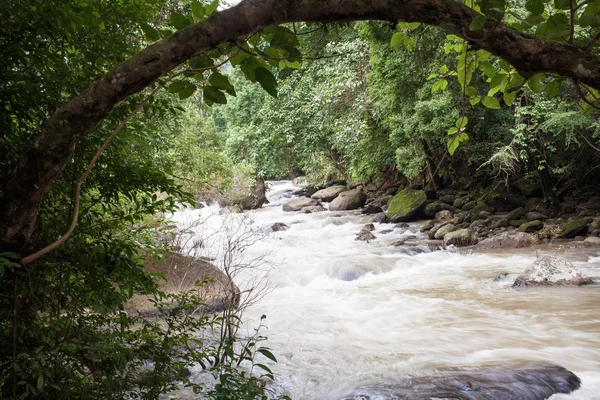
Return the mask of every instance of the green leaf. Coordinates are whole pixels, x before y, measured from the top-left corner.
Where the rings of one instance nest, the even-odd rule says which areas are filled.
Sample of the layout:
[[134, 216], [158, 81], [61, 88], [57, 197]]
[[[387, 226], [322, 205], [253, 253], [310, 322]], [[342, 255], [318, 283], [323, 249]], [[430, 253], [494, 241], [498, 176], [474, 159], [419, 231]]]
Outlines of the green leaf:
[[446, 89], [448, 85], [448, 81], [445, 79], [441, 79], [443, 80], [438, 80], [432, 87], [432, 91], [431, 89], [432, 94], [438, 92], [436, 91], [444, 90]]
[[483, 61], [479, 63], [479, 67], [485, 74], [489, 78], [493, 78], [496, 74], [496, 72], [493, 66], [490, 62], [486, 61]]
[[527, 84], [534, 93], [541, 93], [544, 91], [545, 87], [545, 80], [546, 78], [544, 73], [539, 73], [531, 77], [527, 82]]
[[275, 362], [277, 362], [277, 360], [276, 358], [268, 349], [264, 348], [260, 348], [256, 351], [262, 354], [269, 359]]
[[205, 86], [203, 89], [203, 96], [208, 105], [210, 100], [211, 103], [223, 104], [227, 104], [227, 100], [225, 94], [218, 89], [212, 86]]
[[168, 90], [169, 93], [178, 93], [184, 89], [184, 85], [180, 82], [174, 82], [169, 85]]
[[201, 55], [191, 59], [189, 62], [190, 67], [193, 69], [201, 69], [210, 68], [214, 66], [214, 60], [211, 58], [205, 55]]
[[570, 10], [571, 0], [554, 0], [554, 4], [557, 9], [564, 10]]
[[149, 39], [153, 41], [159, 40], [160, 39], [160, 35], [158, 31], [153, 27], [150, 25], [146, 23], [141, 23], [140, 25], [143, 32], [145, 36]]
[[258, 61], [253, 57], [249, 56], [241, 63], [240, 68], [245, 75], [246, 79], [250, 80], [252, 82], [256, 82], [256, 80], [255, 73], [256, 69], [259, 65]]
[[553, 80], [553, 81], [547, 84], [545, 88], [546, 93], [550, 99], [557, 97], [560, 91], [560, 82], [556, 80]]
[[219, 4], [219, 0], [216, 0], [205, 6], [206, 14], [206, 15], [210, 15], [216, 12], [218, 8]]
[[450, 128], [449, 128], [447, 133], [449, 134], [447, 135], [453, 135], [457, 133], [458, 132], [458, 128], [456, 127], [452, 127]]
[[484, 26], [487, 21], [487, 17], [485, 15], [479, 14], [472, 21], [469, 26], [470, 31], [476, 31], [480, 29]]
[[525, 8], [529, 11], [534, 15], [540, 15], [543, 13], [545, 9], [544, 4], [541, 0], [527, 0], [526, 5], [525, 3]]
[[195, 17], [199, 20], [203, 19], [206, 15], [206, 10], [203, 4], [198, 1], [193, 1], [191, 5], [192, 12]]
[[180, 100], [184, 100], [184, 99], [188, 98], [193, 95], [193, 94], [196, 90], [196, 86], [194, 85], [189, 85], [185, 87], [180, 91], [179, 92], [179, 96]]
[[228, 78], [217, 71], [213, 71], [209, 78], [208, 82], [213, 86], [219, 89], [224, 90], [230, 90], [234, 88], [232, 84], [230, 82]]
[[268, 373], [270, 374], [274, 374], [273, 373], [266, 365], [257, 363], [256, 365], [255, 363], [255, 366], [262, 369]]
[[415, 22], [411, 23], [405, 22], [399, 22], [397, 26], [398, 28], [406, 30], [413, 30], [418, 28], [421, 24], [422, 23]]
[[178, 30], [181, 30], [187, 27], [191, 24], [187, 17], [184, 15], [180, 13], [172, 13], [170, 17], [170, 21], [173, 26]]
[[448, 139], [447, 145], [450, 155], [453, 155], [458, 147], [460, 143], [461, 143], [468, 140], [469, 136], [465, 133], [464, 132], [459, 135], [454, 136]]
[[441, 74], [445, 74], [448, 73], [449, 69], [448, 69], [447, 65], [442, 65], [444, 66], [440, 67], [439, 71]]
[[481, 101], [481, 97], [477, 96], [478, 97], [472, 98], [470, 99], [470, 103], [473, 107], [474, 106], [480, 102]]
[[255, 77], [256, 79], [267, 93], [274, 97], [277, 97], [277, 82], [271, 71], [263, 67], [257, 67], [255, 70]]
[[403, 32], [397, 32], [392, 36], [391, 41], [391, 47], [395, 50], [399, 50], [403, 47], [406, 36]]
[[0, 257], [2, 257], [8, 259], [13, 259], [17, 260], [21, 258], [19, 255], [13, 252], [7, 252], [9, 251], [0, 253]]
[[468, 86], [465, 90], [465, 92], [464, 94], [468, 97], [473, 97], [477, 96], [477, 90], [476, 88], [472, 86]]
[[499, 109], [501, 108], [500, 104], [496, 98], [491, 96], [487, 96], [482, 100], [482, 104], [487, 108], [494, 109]]
[[250, 55], [248, 55], [245, 53], [241, 53], [231, 58], [230, 61], [231, 65], [234, 67], [241, 65], [241, 63]]
[[510, 72], [512, 68], [510, 64], [505, 61], [499, 58], [498, 63], [502, 70], [507, 71], [505, 72]]
[[463, 117], [458, 118], [456, 122], [455, 123], [455, 127], [457, 127], [459, 129], [466, 127], [468, 123], [468, 118], [465, 116], [461, 116]]
[[516, 90], [518, 91], [509, 92], [507, 91], [503, 93], [503, 99], [506, 105], [508, 106], [512, 106], [512, 104], [513, 104], [517, 94], [520, 91]]

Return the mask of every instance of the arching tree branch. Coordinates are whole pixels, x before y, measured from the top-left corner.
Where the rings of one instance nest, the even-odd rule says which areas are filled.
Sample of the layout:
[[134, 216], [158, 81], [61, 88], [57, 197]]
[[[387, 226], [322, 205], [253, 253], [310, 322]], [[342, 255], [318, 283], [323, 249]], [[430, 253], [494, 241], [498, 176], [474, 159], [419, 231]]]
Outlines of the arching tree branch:
[[539, 72], [554, 73], [579, 81], [593, 88], [600, 89], [600, 60], [591, 52], [580, 49], [572, 45], [549, 41], [521, 33], [504, 24], [490, 21], [480, 30], [470, 32], [469, 25], [477, 13], [464, 5], [452, 0], [245, 0], [236, 6], [216, 14], [150, 46], [137, 55], [119, 65], [89, 87], [85, 92], [71, 100], [55, 112], [43, 128], [31, 147], [19, 160], [13, 174], [0, 195], [0, 248], [20, 249], [30, 242], [35, 231], [39, 207], [50, 187], [72, 157], [76, 143], [109, 115], [117, 104], [148, 86], [161, 76], [193, 57], [221, 43], [231, 41], [258, 31], [268, 25], [302, 21], [326, 23], [340, 21], [375, 20], [418, 22], [439, 26], [464, 38], [476, 49], [484, 49], [510, 62], [524, 77]]

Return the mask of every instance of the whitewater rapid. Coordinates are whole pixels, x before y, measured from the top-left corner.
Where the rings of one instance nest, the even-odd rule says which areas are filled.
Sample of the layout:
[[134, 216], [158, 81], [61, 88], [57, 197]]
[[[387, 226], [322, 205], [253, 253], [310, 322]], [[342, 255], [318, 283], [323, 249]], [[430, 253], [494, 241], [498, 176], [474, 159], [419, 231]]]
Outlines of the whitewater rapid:
[[[392, 246], [395, 241], [421, 235], [418, 223], [411, 223], [408, 228], [394, 228], [393, 224], [376, 224], [375, 239], [368, 243], [353, 240], [363, 224], [369, 222], [358, 212], [284, 213], [280, 205], [290, 199], [291, 181], [270, 183], [269, 204], [260, 209], [242, 214], [220, 215], [216, 206], [195, 210], [183, 210], [172, 216], [179, 226], [207, 239], [200, 255], [222, 262], [223, 236], [214, 232], [228, 231], [227, 236], [251, 231], [254, 236], [239, 256], [243, 263], [257, 266], [239, 271], [234, 280], [242, 289], [268, 281], [269, 287], [244, 314], [248, 332], [258, 325], [261, 315], [266, 315], [268, 346], [278, 358], [278, 363], [270, 365], [276, 376], [275, 391], [289, 395], [295, 400], [337, 400], [361, 385], [392, 384], [410, 376], [424, 376], [457, 367], [473, 367], [543, 361], [561, 365], [577, 374], [582, 380], [582, 388], [569, 395], [554, 395], [551, 399], [600, 399], [600, 291], [597, 285], [582, 287], [513, 289], [514, 278], [543, 254], [559, 255], [568, 259], [587, 276], [600, 277], [600, 248], [571, 249], [566, 246], [550, 246], [489, 252], [476, 252], [458, 249], [433, 252], [424, 247], [419, 254]], [[276, 222], [290, 225], [287, 231], [269, 232], [269, 227]], [[505, 279], [493, 279], [507, 272]]]

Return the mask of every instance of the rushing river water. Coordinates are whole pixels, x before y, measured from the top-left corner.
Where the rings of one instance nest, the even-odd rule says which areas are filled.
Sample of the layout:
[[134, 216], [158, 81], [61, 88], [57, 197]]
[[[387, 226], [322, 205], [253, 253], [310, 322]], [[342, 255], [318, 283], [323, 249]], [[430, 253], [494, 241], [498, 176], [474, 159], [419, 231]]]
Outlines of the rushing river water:
[[[376, 224], [375, 239], [369, 243], [353, 240], [366, 219], [358, 212], [325, 212], [313, 214], [283, 213], [280, 205], [291, 198], [281, 190], [292, 189], [291, 182], [274, 182], [270, 191], [270, 204], [250, 213], [225, 216], [216, 215], [214, 208], [182, 211], [174, 216], [181, 226], [202, 219], [202, 234], [220, 228], [227, 219], [242, 220], [263, 231], [277, 221], [289, 225], [289, 230], [269, 233], [246, 250], [243, 257], [268, 261], [272, 268], [242, 272], [236, 279], [241, 288], [268, 276], [272, 290], [246, 311], [249, 329], [257, 325], [261, 315], [266, 313], [268, 344], [280, 361], [272, 367], [276, 375], [277, 391], [288, 394], [295, 400], [338, 400], [352, 389], [363, 385], [392, 384], [409, 376], [418, 377], [458, 367], [471, 367], [541, 361], [558, 364], [576, 373], [583, 380], [581, 389], [569, 395], [554, 395], [552, 399], [600, 399], [600, 291], [597, 285], [583, 287], [513, 289], [513, 280], [541, 254], [561, 255], [571, 261], [588, 276], [600, 277], [600, 248], [572, 249], [565, 245], [489, 252], [461, 250], [429, 251], [412, 255], [391, 245], [395, 241], [419, 234], [419, 223], [385, 233], [394, 227], [390, 224]], [[493, 278], [505, 273], [510, 275], [497, 281]], [[207, 241], [207, 252], [215, 247]]]

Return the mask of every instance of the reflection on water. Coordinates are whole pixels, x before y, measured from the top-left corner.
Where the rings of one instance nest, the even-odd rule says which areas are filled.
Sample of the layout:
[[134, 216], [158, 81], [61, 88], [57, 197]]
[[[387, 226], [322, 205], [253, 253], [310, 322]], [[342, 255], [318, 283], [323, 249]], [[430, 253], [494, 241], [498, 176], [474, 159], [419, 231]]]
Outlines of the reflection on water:
[[[357, 212], [326, 212], [315, 214], [282, 213], [280, 204], [290, 199], [291, 183], [285, 182], [274, 186], [272, 191], [280, 191], [266, 208], [249, 213], [257, 230], [278, 221], [290, 226], [290, 230], [271, 233], [248, 249], [247, 256], [266, 255], [275, 267], [268, 274], [274, 290], [248, 311], [249, 326], [253, 326], [263, 313], [267, 315], [269, 346], [278, 357], [279, 363], [272, 367], [277, 376], [278, 389], [297, 400], [338, 399], [354, 387], [400, 382], [408, 376], [423, 376], [451, 368], [542, 361], [558, 364], [576, 373], [583, 380], [582, 388], [571, 395], [554, 395], [552, 399], [600, 399], [600, 288], [596, 285], [585, 287], [512, 289], [513, 280], [541, 254], [560, 255], [570, 260], [588, 276], [600, 276], [600, 248], [569, 249], [564, 246], [479, 253], [453, 250], [408, 254], [390, 244], [413, 235], [420, 236], [417, 224], [385, 234], [394, 225], [376, 224], [375, 239], [369, 243], [353, 240], [366, 219]], [[174, 216], [179, 222], [200, 218], [200, 214], [210, 212], [210, 208], [180, 212]], [[218, 227], [222, 218], [245, 218], [244, 216], [215, 216], [204, 225]], [[509, 275], [495, 280], [501, 274]]]

